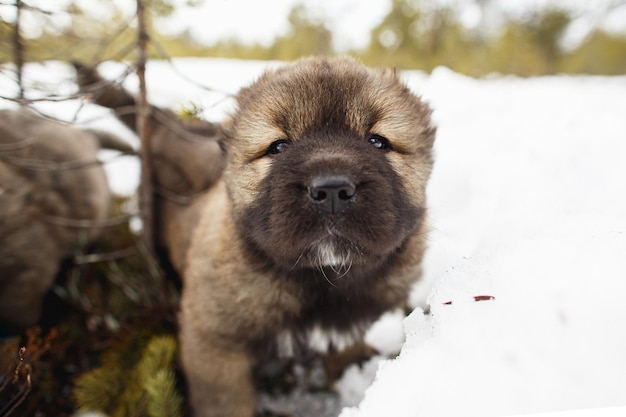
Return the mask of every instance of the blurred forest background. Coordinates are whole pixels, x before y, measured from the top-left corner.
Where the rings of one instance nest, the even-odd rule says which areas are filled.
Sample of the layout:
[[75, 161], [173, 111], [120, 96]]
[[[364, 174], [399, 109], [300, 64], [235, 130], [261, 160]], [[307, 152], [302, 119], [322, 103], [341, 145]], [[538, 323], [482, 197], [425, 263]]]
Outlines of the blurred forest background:
[[[146, 3], [150, 13], [148, 25], [152, 39], [150, 57], [155, 58], [192, 56], [268, 60], [292, 60], [305, 55], [347, 53], [357, 56], [369, 66], [393, 66], [403, 69], [417, 69], [428, 71], [440, 65], [470, 76], [482, 76], [492, 73], [513, 74], [527, 76], [561, 73], [611, 74], [626, 74], [626, 18], [621, 31], [608, 31], [599, 24], [589, 30], [577, 42], [566, 42], [566, 36], [582, 13], [591, 13], [597, 22], [610, 13], [626, 8], [626, 0], [603, 2], [587, 1], [582, 9], [547, 4], [524, 13], [511, 13], [504, 0], [468, 0], [460, 1], [390, 0], [390, 10], [371, 31], [368, 45], [358, 50], [336, 51], [336, 35], [323, 16], [313, 13], [308, 3], [296, 3], [288, 15], [289, 29], [285, 34], [277, 35], [270, 45], [246, 43], [235, 37], [220, 40], [212, 44], [201, 44], [187, 32], [173, 35], [160, 32], [158, 23], [172, 14], [178, 4], [173, 0], [151, 0]], [[49, 12], [43, 5], [39, 9], [19, 0], [0, 0], [0, 8], [13, 9], [16, 1], [23, 3], [22, 13], [31, 22], [29, 31], [22, 30], [25, 62], [53, 59], [80, 60], [86, 62], [129, 59], [135, 45], [136, 34], [134, 17], [117, 8], [114, 2], [101, 0], [103, 7], [109, 8], [110, 19], [104, 21], [74, 1], [62, 12]], [[17, 20], [10, 10], [5, 10], [0, 16], [0, 63], [12, 62]], [[471, 4], [481, 17], [471, 25], [465, 24], [459, 3]], [[210, 0], [186, 0], [185, 7], [193, 7]]]

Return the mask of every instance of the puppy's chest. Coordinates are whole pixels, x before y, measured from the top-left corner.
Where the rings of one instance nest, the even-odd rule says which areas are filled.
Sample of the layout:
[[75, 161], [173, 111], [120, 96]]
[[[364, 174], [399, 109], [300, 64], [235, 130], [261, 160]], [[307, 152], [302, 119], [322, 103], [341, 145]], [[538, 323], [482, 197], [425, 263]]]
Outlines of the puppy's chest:
[[289, 326], [282, 329], [275, 335], [274, 343], [276, 352], [279, 357], [291, 357], [306, 356], [308, 352], [324, 353], [341, 351], [359, 341], [362, 337], [363, 333], [362, 326], [357, 326], [347, 329], [341, 329], [324, 327], [318, 323], [313, 325], [298, 327]]
[[308, 351], [313, 351], [323, 353], [327, 352], [340, 351], [361, 339], [368, 325], [379, 316], [384, 308], [368, 297], [352, 295], [338, 288], [327, 288], [307, 291], [303, 294], [302, 307], [298, 315], [285, 318], [284, 326], [279, 329], [275, 335], [276, 350], [279, 356], [297, 356]]

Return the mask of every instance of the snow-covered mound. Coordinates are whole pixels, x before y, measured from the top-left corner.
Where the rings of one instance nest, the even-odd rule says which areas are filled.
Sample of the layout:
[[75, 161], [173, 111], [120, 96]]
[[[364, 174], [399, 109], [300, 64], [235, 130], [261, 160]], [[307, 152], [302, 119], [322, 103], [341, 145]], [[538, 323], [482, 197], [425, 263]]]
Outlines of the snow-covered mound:
[[[495, 416], [545, 411], [626, 405], [626, 166], [626, 78], [576, 77], [469, 79], [439, 68], [427, 79], [415, 84], [434, 108], [438, 126], [436, 164], [429, 190], [432, 230], [426, 262], [426, 278], [434, 283], [428, 298], [432, 313], [426, 315], [418, 308], [405, 321], [406, 341], [398, 358], [382, 363], [375, 379], [358, 408], [344, 410], [340, 417], [419, 416]], [[475, 302], [473, 296], [492, 295], [494, 300]]]
[[[626, 406], [626, 179], [626, 77], [547, 77], [526, 79], [501, 77], [479, 80], [466, 78], [440, 67], [429, 76], [414, 72], [405, 73], [408, 84], [431, 104], [439, 128], [436, 144], [436, 163], [429, 189], [431, 228], [423, 282], [410, 297], [416, 309], [404, 322], [405, 342], [398, 358], [368, 365], [362, 370], [352, 368], [338, 386], [349, 402], [361, 397], [368, 372], [377, 374], [360, 405], [343, 410], [341, 417], [493, 416], [599, 407]], [[252, 81], [269, 63], [220, 60], [177, 59], [175, 71], [168, 63], [152, 62], [147, 69], [150, 100], [175, 109], [191, 102], [205, 106], [207, 118], [220, 119], [231, 104], [227, 94]], [[73, 117], [129, 135], [105, 111], [75, 102], [39, 104], [42, 110], [69, 119]], [[402, 315], [389, 315], [367, 336], [370, 342], [387, 352], [402, 342]], [[130, 193], [136, 185], [136, 160], [106, 165], [114, 188], [120, 192]], [[222, 92], [209, 92], [183, 78], [181, 74]], [[102, 66], [110, 77], [122, 72], [118, 64]], [[39, 68], [41, 80], [58, 72]], [[9, 95], [8, 82], [0, 78], [0, 89]], [[475, 301], [474, 296], [492, 296], [491, 300]], [[430, 314], [423, 314], [424, 300], [430, 305]], [[134, 89], [132, 77], [125, 84]]]

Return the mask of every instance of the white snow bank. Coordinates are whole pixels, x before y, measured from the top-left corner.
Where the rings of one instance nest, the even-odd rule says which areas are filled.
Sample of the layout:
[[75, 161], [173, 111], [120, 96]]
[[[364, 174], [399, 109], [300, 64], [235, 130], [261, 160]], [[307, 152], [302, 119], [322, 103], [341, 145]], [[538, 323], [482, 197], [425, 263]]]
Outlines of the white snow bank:
[[[545, 411], [626, 405], [626, 238], [626, 78], [553, 77], [524, 80], [509, 78], [476, 81], [439, 68], [420, 88], [433, 107], [439, 128], [436, 163], [429, 192], [433, 228], [426, 260], [426, 280], [434, 282], [429, 298], [430, 316], [417, 309], [404, 321], [407, 339], [398, 358], [383, 363], [359, 407], [345, 410], [340, 417], [401, 416], [494, 416]], [[496, 300], [475, 302], [476, 295], [493, 295]]]

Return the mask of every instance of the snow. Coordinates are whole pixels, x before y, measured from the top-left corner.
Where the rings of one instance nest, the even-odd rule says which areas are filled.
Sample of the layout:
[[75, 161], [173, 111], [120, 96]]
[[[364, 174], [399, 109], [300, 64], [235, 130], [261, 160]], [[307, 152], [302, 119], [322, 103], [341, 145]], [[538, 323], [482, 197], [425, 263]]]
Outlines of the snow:
[[[419, 307], [404, 321], [406, 341], [398, 358], [381, 363], [374, 382], [358, 407], [344, 410], [340, 417], [401, 416], [491, 416], [626, 405], [626, 309], [622, 300], [626, 287], [626, 77], [550, 77], [530, 79], [499, 77], [486, 80], [469, 79], [441, 67], [425, 80], [409, 81], [432, 105], [439, 128], [436, 147], [436, 163], [429, 189], [431, 223], [430, 248], [425, 261], [425, 279], [432, 283], [427, 301], [432, 312], [425, 316]], [[495, 300], [475, 302], [475, 295], [492, 295]]]
[[[396, 359], [374, 358], [361, 368], [351, 367], [337, 386], [346, 406], [340, 417], [397, 416], [496, 416], [606, 407], [623, 416], [626, 408], [626, 242], [626, 77], [557, 76], [524, 79], [497, 75], [477, 81], [438, 67], [432, 74], [404, 72], [408, 85], [432, 105], [438, 129], [435, 166], [428, 191], [431, 231], [424, 266], [424, 278], [409, 297], [415, 309], [405, 320], [399, 311], [388, 314], [368, 332], [367, 340], [386, 355], [401, 349]], [[229, 96], [273, 63], [199, 59], [176, 59], [176, 71], [169, 63], [151, 62], [148, 68], [149, 97], [155, 103], [177, 109], [191, 102], [205, 106], [207, 119], [219, 120], [232, 103]], [[102, 109], [76, 101], [60, 103], [41, 103], [40, 108], [48, 113], [109, 128], [134, 141], [134, 137]], [[130, 159], [106, 165], [114, 190], [129, 194], [136, 186], [137, 161]], [[68, 79], [72, 72], [39, 68], [38, 77]], [[109, 77], [124, 71], [116, 63], [101, 67]], [[219, 89], [223, 93], [210, 92], [192, 83], [191, 79]], [[0, 77], [0, 92], [13, 93], [7, 80]], [[479, 294], [493, 296], [492, 300], [474, 301]], [[125, 83], [130, 89], [137, 89], [132, 77]], [[592, 415], [609, 415], [598, 409]], [[47, 63], [56, 69], [61, 63]], [[422, 312], [429, 304], [430, 314]]]

